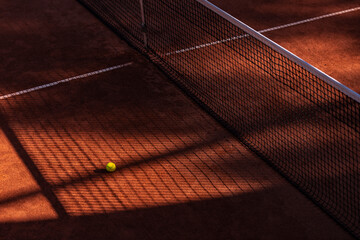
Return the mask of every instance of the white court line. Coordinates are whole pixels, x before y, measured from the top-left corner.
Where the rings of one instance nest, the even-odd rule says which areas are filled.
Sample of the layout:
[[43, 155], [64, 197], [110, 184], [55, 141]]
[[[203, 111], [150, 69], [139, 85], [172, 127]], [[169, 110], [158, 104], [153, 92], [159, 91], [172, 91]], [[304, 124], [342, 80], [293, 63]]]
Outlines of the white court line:
[[[330, 17], [339, 15], [360, 10], [360, 7], [356, 7], [349, 9], [345, 10], [324, 15], [295, 22], [270, 28], [261, 30], [257, 32], [263, 33], [281, 29], [310, 22]], [[248, 34], [244, 34], [244, 35], [237, 36], [230, 38], [216, 41], [199, 45], [192, 47], [187, 48], [178, 50], [164, 54], [166, 56], [177, 54], [194, 50], [210, 46], [235, 40], [249, 36]]]
[[118, 65], [103, 69], [91, 72], [76, 76], [68, 78], [54, 82], [42, 85], [27, 89], [12, 93], [0, 96], [0, 100], [2, 100], [16, 96], [17, 96], [40, 90], [42, 89], [51, 87], [59, 84], [68, 82], [73, 80], [85, 78], [103, 73], [111, 71], [131, 65], [134, 62], [131, 62], [120, 65]]
[[328, 14], [312, 18], [311, 18], [296, 22], [278, 26], [276, 27], [265, 29], [258, 32], [262, 33], [272, 31], [289, 27], [297, 25], [314, 21], [330, 17], [340, 15], [347, 13], [356, 11], [360, 10], [360, 7], [355, 7], [357, 8], [353, 8], [341, 11]]

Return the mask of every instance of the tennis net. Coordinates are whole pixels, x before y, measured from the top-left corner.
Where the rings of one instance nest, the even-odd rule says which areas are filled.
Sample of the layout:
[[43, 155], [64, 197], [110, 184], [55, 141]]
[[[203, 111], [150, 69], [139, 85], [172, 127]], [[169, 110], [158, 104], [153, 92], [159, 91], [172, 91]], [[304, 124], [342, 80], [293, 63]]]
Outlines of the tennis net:
[[178, 86], [235, 135], [248, 147], [277, 170], [315, 203], [355, 236], [360, 237], [360, 193], [359, 189], [360, 177], [360, 96], [336, 81], [207, 1], [200, 0], [79, 0], [124, 39], [148, 57], [170, 77]]

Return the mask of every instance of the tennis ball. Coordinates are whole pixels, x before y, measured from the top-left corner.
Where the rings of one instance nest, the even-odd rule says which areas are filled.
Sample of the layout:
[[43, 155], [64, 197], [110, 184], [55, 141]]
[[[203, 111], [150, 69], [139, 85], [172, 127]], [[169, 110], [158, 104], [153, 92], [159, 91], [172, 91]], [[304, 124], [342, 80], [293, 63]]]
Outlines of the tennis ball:
[[110, 163], [107, 163], [106, 167], [106, 171], [110, 172], [114, 172], [116, 169], [116, 165], [112, 162], [108, 162]]

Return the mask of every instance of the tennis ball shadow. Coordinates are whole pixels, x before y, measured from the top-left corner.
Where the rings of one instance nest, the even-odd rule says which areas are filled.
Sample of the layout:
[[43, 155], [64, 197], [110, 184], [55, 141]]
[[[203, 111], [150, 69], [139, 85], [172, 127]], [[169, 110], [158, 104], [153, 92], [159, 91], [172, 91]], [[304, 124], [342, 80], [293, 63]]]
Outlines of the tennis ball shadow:
[[94, 173], [109, 173], [105, 170], [107, 169], [96, 169], [95, 168]]

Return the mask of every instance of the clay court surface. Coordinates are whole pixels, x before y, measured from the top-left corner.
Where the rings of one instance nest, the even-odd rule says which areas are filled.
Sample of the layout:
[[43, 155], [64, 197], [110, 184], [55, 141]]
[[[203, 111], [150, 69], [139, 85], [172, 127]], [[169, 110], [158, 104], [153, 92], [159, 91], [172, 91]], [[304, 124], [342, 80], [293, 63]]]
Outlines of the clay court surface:
[[[72, 0], [56, 1], [8, 1], [0, 0], [0, 92], [2, 96], [66, 79], [65, 83], [0, 100], [0, 239], [259, 239], [352, 239], [352, 236], [264, 162], [256, 156], [170, 82], [165, 75], [149, 61], [117, 36], [77, 2]], [[360, 10], [266, 33], [268, 37], [357, 92], [360, 92], [360, 33], [358, 27]], [[244, 1], [235, 4], [225, 0], [213, 0], [214, 3], [257, 30], [265, 29], [322, 15], [358, 7], [357, 1], [302, 1], [301, 5], [287, 4], [282, 1]], [[104, 171], [106, 162], [116, 162], [117, 171], [111, 174]], [[77, 78], [71, 78], [87, 73], [91, 74]]]

